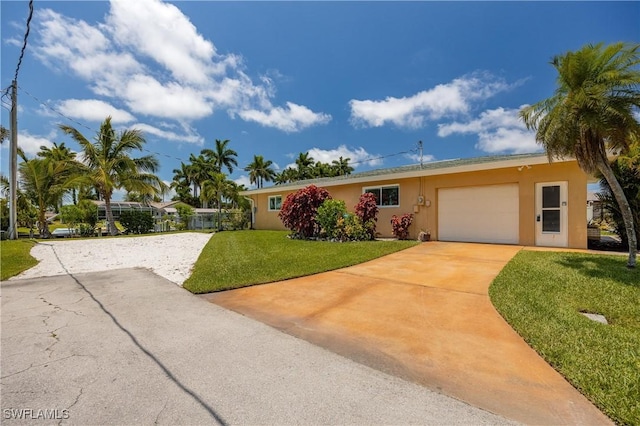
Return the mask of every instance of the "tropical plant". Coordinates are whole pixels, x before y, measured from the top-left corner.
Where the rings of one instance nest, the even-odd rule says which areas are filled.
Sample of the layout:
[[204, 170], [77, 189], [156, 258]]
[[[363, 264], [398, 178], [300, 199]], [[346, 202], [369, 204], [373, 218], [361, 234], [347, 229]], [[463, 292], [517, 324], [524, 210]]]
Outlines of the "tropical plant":
[[639, 45], [626, 45], [621, 42], [606, 46], [602, 44], [588, 45], [577, 51], [555, 56], [551, 63], [558, 73], [557, 87], [553, 96], [521, 110], [520, 116], [528, 128], [536, 130], [536, 141], [544, 146], [550, 160], [574, 156], [582, 169], [587, 173], [600, 172], [608, 183], [620, 207], [629, 243], [628, 267], [635, 267], [637, 250], [636, 235], [631, 208], [622, 188], [611, 168], [608, 157], [609, 152], [627, 152], [631, 139], [640, 135], [640, 125], [635, 115], [640, 104], [640, 68]]
[[377, 216], [379, 210], [377, 204], [376, 198], [374, 194], [369, 192], [364, 192], [359, 198], [359, 200], [355, 207], [355, 214], [359, 217], [363, 224], [369, 224], [367, 228], [370, 234], [370, 239], [375, 239]]
[[262, 155], [254, 155], [254, 159], [248, 166], [243, 169], [249, 173], [250, 184], [256, 184], [257, 188], [263, 188], [264, 182], [268, 182], [274, 180], [276, 176], [276, 172], [272, 169], [273, 162], [270, 160], [265, 160]]
[[[636, 141], [631, 145], [628, 153], [621, 155], [614, 160], [611, 165], [613, 172], [621, 186], [630, 205], [633, 214], [634, 226], [636, 234], [636, 242], [640, 247], [640, 142]], [[620, 236], [624, 246], [628, 246], [629, 242], [625, 230], [625, 223], [619, 206], [607, 180], [601, 177], [600, 182], [601, 192], [596, 195], [602, 203], [604, 209], [610, 213], [612, 221], [614, 225], [614, 231]]]
[[343, 218], [347, 211], [345, 202], [341, 200], [327, 199], [318, 207], [316, 219], [322, 231], [326, 234], [328, 238], [333, 239], [337, 237], [336, 232], [337, 223], [340, 218]]
[[349, 165], [350, 158], [343, 158], [341, 155], [338, 160], [332, 160], [332, 167], [336, 176], [350, 175], [355, 169]]
[[62, 195], [80, 179], [74, 172], [77, 167], [72, 165], [67, 161], [59, 161], [49, 158], [38, 158], [28, 159], [23, 152], [19, 149], [18, 154], [23, 161], [19, 164], [20, 184], [24, 191], [27, 198], [31, 200], [38, 210], [38, 227], [40, 236], [44, 238], [50, 237], [50, 234], [46, 217], [46, 212], [48, 208], [54, 208], [58, 206]]
[[[36, 154], [38, 157], [45, 158], [55, 161], [65, 161], [69, 163], [70, 171], [73, 174], [81, 174], [83, 169], [82, 164], [76, 161], [76, 153], [66, 146], [64, 142], [58, 145], [58, 143], [54, 142], [52, 147], [42, 146], [40, 147], [40, 151]], [[73, 204], [77, 204], [77, 190], [82, 183], [79, 181], [77, 186], [71, 188], [72, 198]], [[63, 201], [62, 196], [56, 208], [59, 212]]]
[[136, 158], [131, 157], [132, 151], [141, 151], [146, 142], [140, 130], [135, 129], [131, 130], [116, 131], [111, 124], [111, 117], [107, 117], [100, 127], [95, 142], [91, 142], [75, 128], [65, 125], [60, 126], [61, 130], [72, 137], [81, 147], [86, 168], [86, 177], [96, 189], [105, 204], [105, 211], [111, 234], [116, 235], [118, 231], [116, 227], [111, 207], [111, 201], [114, 190], [123, 188], [129, 191], [134, 191], [145, 194], [155, 194], [161, 191], [161, 181], [154, 173], [159, 169], [159, 162], [154, 156], [148, 155]]
[[[365, 223], [363, 223], [360, 217], [354, 214], [345, 214], [343, 217], [338, 219], [335, 230], [336, 239], [343, 241], [363, 241], [372, 240], [371, 236], [375, 231], [375, 222], [371, 220]], [[372, 233], [372, 227], [374, 231]]]
[[210, 163], [212, 163], [216, 172], [222, 173], [225, 167], [229, 173], [233, 173], [233, 166], [237, 167], [237, 152], [229, 148], [228, 149], [229, 140], [222, 141], [217, 139], [215, 141], [215, 150], [207, 149], [203, 149], [201, 152]]
[[324, 201], [331, 198], [330, 194], [326, 189], [317, 187], [313, 185], [308, 186], [288, 195], [282, 205], [279, 216], [285, 227], [293, 232], [294, 236], [306, 239], [316, 237], [319, 233], [320, 227], [316, 221], [317, 210]]
[[295, 161], [298, 173], [297, 180], [303, 180], [313, 178], [312, 167], [314, 163], [314, 159], [310, 156], [308, 152], [303, 153], [301, 152], [298, 157]]
[[126, 233], [141, 234], [147, 234], [153, 229], [154, 221], [151, 212], [139, 210], [130, 210], [121, 212], [119, 221], [124, 228]]
[[195, 214], [195, 210], [191, 206], [184, 204], [180, 203], [175, 206], [177, 214], [179, 218], [179, 223], [178, 228], [181, 230], [185, 230], [189, 229], [191, 219]]
[[409, 228], [412, 223], [413, 219], [413, 215], [409, 213], [406, 213], [400, 216], [394, 215], [391, 217], [392, 233], [400, 240], [404, 240], [408, 239], [409, 235]]
[[10, 137], [10, 133], [8, 129], [1, 125], [0, 126], [0, 144], [4, 143], [4, 141], [9, 139]]

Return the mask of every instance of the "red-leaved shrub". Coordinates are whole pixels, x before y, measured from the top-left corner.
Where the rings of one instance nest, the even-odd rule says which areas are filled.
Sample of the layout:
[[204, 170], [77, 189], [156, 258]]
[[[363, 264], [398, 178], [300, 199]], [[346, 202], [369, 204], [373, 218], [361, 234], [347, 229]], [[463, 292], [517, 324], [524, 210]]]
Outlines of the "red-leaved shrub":
[[279, 217], [286, 228], [292, 231], [295, 235], [305, 239], [311, 238], [317, 236], [320, 231], [320, 227], [316, 221], [317, 208], [327, 199], [332, 199], [329, 193], [326, 189], [317, 187], [313, 185], [308, 186], [288, 195], [282, 205]]
[[378, 209], [375, 196], [373, 193], [368, 192], [362, 194], [359, 199], [359, 201], [355, 207], [355, 214], [360, 218], [362, 223], [365, 224], [370, 223], [366, 226], [371, 240], [375, 238]]
[[409, 231], [408, 229], [411, 224], [413, 219], [413, 214], [407, 213], [399, 217], [394, 214], [391, 219], [392, 231], [395, 236], [400, 240], [408, 239]]

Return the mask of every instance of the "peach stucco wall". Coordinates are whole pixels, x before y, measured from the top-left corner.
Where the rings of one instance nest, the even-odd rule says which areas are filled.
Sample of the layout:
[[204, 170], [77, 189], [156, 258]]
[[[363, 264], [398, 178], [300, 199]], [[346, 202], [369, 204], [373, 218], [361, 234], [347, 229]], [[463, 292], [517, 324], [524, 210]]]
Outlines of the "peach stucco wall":
[[[432, 239], [438, 239], [437, 195], [440, 188], [447, 188], [471, 186], [514, 183], [519, 186], [519, 245], [535, 245], [535, 184], [543, 182], [568, 181], [568, 246], [574, 248], [586, 248], [587, 242], [586, 215], [587, 175], [580, 170], [575, 161], [565, 162], [538, 164], [520, 170], [516, 167], [499, 168], [490, 170], [397, 179], [386, 179], [372, 180], [366, 183], [350, 183], [326, 187], [334, 199], [345, 200], [348, 209], [352, 212], [364, 187], [399, 184], [400, 188], [400, 202], [398, 207], [381, 207], [378, 216], [377, 230], [381, 237], [392, 237], [390, 221], [392, 215], [414, 213], [414, 220], [410, 230], [410, 236], [415, 239], [421, 230], [430, 230]], [[268, 196], [281, 194], [283, 201], [291, 191], [283, 191], [275, 185], [272, 193], [248, 194], [254, 201], [256, 207], [254, 229], [284, 229], [276, 211], [268, 211]], [[423, 195], [429, 206], [418, 204], [418, 195]]]

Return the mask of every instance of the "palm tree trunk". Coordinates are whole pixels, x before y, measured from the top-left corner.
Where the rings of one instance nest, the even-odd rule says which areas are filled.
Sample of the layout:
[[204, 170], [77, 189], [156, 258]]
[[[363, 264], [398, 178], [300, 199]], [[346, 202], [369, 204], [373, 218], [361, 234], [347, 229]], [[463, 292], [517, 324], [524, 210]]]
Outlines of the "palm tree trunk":
[[110, 196], [105, 195], [104, 199], [105, 203], [105, 210], [107, 221], [109, 225], [109, 231], [110, 235], [114, 236], [117, 235], [117, 228], [116, 228], [111, 207], [111, 203]]
[[628, 201], [620, 184], [614, 174], [609, 163], [606, 159], [600, 159], [597, 164], [599, 172], [604, 176], [610, 187], [612, 192], [616, 199], [625, 225], [629, 246], [629, 254], [627, 267], [631, 268], [635, 268], [636, 264], [637, 246], [637, 241], [632, 212]]

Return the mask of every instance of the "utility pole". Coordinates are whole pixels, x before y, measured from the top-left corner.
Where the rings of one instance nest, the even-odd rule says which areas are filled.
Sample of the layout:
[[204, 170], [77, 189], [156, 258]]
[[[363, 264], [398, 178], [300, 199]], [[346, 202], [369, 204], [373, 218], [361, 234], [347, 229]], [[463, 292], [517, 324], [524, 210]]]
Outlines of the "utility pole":
[[423, 142], [420, 140], [418, 143], [419, 148], [420, 162], [420, 167], [422, 170], [423, 166]]
[[11, 111], [10, 117], [11, 127], [10, 152], [10, 174], [9, 178], [10, 184], [10, 206], [9, 227], [8, 232], [10, 240], [17, 240], [18, 236], [17, 229], [17, 152], [18, 142], [17, 119], [17, 80], [12, 80]]

